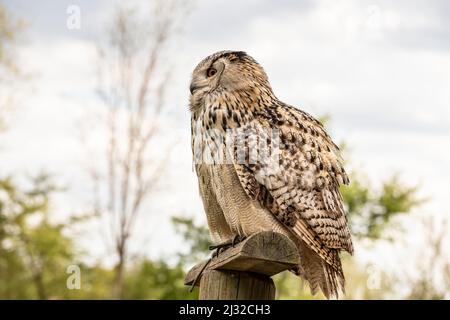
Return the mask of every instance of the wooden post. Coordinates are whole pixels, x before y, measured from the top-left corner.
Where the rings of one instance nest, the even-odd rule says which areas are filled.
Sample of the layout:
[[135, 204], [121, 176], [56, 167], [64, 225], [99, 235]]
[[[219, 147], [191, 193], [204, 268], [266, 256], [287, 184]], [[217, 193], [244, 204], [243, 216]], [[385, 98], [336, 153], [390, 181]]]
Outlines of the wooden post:
[[[252, 235], [234, 247], [227, 249], [209, 262], [203, 261], [192, 268], [185, 277], [185, 285], [192, 285], [196, 278], [196, 284], [200, 286], [199, 299], [204, 300], [226, 300], [230, 299], [243, 300], [275, 300], [276, 289], [273, 280], [269, 277], [298, 265], [299, 261], [299, 255], [295, 244], [285, 236], [281, 234], [268, 231]], [[203, 269], [203, 273], [197, 278]]]

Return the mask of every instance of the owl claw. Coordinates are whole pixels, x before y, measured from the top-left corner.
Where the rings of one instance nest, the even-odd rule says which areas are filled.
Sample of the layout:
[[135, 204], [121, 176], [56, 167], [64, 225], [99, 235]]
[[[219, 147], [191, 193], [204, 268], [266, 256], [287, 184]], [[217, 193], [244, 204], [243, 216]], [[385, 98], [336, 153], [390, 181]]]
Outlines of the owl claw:
[[232, 247], [233, 247], [244, 240], [246, 237], [238, 235], [235, 235], [232, 240], [225, 241], [225, 242], [214, 245], [209, 246], [209, 250], [214, 250], [213, 255], [212, 253], [212, 258], [216, 257], [217, 258], [221, 252], [222, 252]]
[[197, 283], [204, 271], [211, 261], [213, 259], [218, 257], [220, 253], [232, 247], [233, 247], [241, 242], [246, 239], [246, 236], [235, 235], [232, 240], [226, 241], [222, 243], [220, 243], [216, 245], [211, 245], [209, 246], [209, 250], [214, 250], [212, 254], [211, 258], [209, 258], [202, 268], [199, 273], [196, 277], [191, 286], [189, 292], [192, 292], [194, 287]]
[[213, 245], [209, 246], [209, 250], [214, 250], [212, 254], [212, 258], [216, 258], [220, 255], [219, 254], [232, 246], [232, 241], [228, 241], [215, 245]]
[[245, 236], [237, 235], [233, 238], [231, 246], [233, 247], [241, 242], [247, 238]]

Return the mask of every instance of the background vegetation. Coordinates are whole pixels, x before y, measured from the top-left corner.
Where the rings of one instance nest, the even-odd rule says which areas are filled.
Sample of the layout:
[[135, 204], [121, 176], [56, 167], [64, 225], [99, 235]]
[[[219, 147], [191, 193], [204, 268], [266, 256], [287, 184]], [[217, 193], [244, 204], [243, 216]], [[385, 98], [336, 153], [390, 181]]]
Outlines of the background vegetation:
[[[112, 32], [105, 36], [108, 49], [99, 51], [104, 61], [117, 64], [102, 66], [104, 81], [99, 82], [97, 90], [100, 98], [107, 107], [106, 125], [108, 173], [103, 181], [101, 173], [91, 170], [91, 175], [97, 187], [109, 191], [106, 203], [99, 203], [90, 212], [82, 214], [66, 213], [72, 218], [57, 222], [52, 204], [55, 194], [69, 192], [62, 186], [55, 186], [52, 174], [42, 173], [30, 178], [12, 174], [0, 176], [0, 299], [89, 299], [112, 298], [139, 299], [196, 299], [197, 291], [190, 293], [182, 281], [187, 269], [208, 255], [209, 235], [205, 226], [196, 224], [195, 220], [179, 216], [173, 219], [173, 226], [183, 238], [186, 246], [170, 262], [129, 255], [127, 251], [128, 240], [133, 234], [134, 220], [138, 218], [141, 203], [147, 198], [163, 169], [160, 163], [148, 165], [144, 158], [154, 152], [148, 145], [157, 127], [158, 114], [164, 106], [165, 81], [170, 72], [161, 65], [160, 55], [176, 30], [175, 21], [180, 18], [174, 14], [173, 6], [154, 8], [160, 17], [151, 38], [142, 38], [142, 33], [136, 32], [139, 25], [132, 12], [119, 10], [112, 20]], [[417, 272], [407, 279], [402, 297], [416, 299], [442, 299], [450, 290], [450, 265], [445, 257], [447, 222], [418, 218], [411, 214], [425, 200], [418, 197], [418, 187], [407, 185], [401, 181], [400, 175], [394, 175], [384, 181], [369, 181], [364, 172], [352, 171], [350, 186], [341, 188], [358, 248], [373, 248], [389, 244], [395, 234], [412, 232], [401, 227], [398, 217], [410, 215], [419, 223], [426, 238], [427, 257], [409, 261]], [[0, 6], [0, 123], [5, 130], [6, 110], [13, 108], [17, 91], [13, 84], [26, 81], [14, 54], [17, 40], [25, 31], [22, 23]], [[344, 255], [344, 267], [348, 281], [346, 298], [384, 298], [393, 296], [398, 280], [394, 274], [389, 274], [373, 265], [359, 261]], [[110, 219], [108, 225], [116, 264], [111, 266], [85, 262], [84, 253], [77, 244], [77, 226], [100, 216]], [[286, 272], [275, 277], [279, 299], [312, 299], [307, 289], [300, 287], [298, 278]], [[81, 273], [81, 289], [68, 290], [67, 283], [70, 272], [66, 272], [71, 265], [79, 266]], [[145, 72], [136, 82], [132, 82], [137, 66], [133, 62], [143, 57]], [[127, 110], [127, 126], [120, 129], [116, 123], [122, 109]], [[117, 136], [125, 132], [127, 144], [123, 150], [117, 148]], [[174, 13], [184, 16], [184, 8]], [[352, 156], [346, 151], [345, 158]], [[105, 52], [113, 56], [106, 58]], [[148, 116], [152, 121], [145, 122]]]

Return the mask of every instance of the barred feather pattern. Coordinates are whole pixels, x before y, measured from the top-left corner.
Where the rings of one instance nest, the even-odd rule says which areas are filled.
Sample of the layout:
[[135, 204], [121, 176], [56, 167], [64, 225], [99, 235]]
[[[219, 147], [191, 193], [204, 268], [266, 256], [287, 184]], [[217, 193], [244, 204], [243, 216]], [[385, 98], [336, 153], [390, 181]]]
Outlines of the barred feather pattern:
[[[191, 112], [192, 148], [196, 171], [199, 178], [199, 185], [213, 240], [220, 241], [235, 234], [247, 235], [263, 230], [270, 230], [285, 234], [296, 243], [301, 257], [299, 266], [292, 271], [307, 281], [313, 294], [320, 290], [328, 297], [337, 296], [339, 291], [343, 291], [345, 281], [339, 254], [342, 250], [353, 254], [353, 247], [339, 186], [349, 183], [338, 149], [320, 122], [307, 113], [278, 100], [273, 93], [263, 69], [255, 60], [244, 53], [227, 51], [214, 54], [201, 62], [194, 72], [194, 76], [221, 62], [224, 66], [215, 88], [200, 94], [192, 93], [190, 108]], [[218, 153], [222, 156], [207, 164], [197, 163], [205, 148], [211, 153]], [[236, 141], [230, 146], [221, 138], [229, 129], [245, 132], [236, 136]], [[256, 149], [256, 162], [253, 156]], [[225, 158], [229, 161], [224, 165]]]

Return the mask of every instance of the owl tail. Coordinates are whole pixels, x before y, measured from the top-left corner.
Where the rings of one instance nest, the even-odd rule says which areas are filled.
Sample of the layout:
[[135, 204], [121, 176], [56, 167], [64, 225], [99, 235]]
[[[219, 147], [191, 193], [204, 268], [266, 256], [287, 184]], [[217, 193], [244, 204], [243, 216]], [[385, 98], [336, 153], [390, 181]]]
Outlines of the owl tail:
[[334, 298], [338, 298], [340, 292], [345, 293], [344, 284], [345, 286], [345, 280], [339, 256], [337, 250], [333, 250], [336, 262], [334, 267], [326, 262], [312, 250], [304, 244], [301, 244], [300, 253], [300, 263], [297, 269], [292, 271], [296, 274], [308, 282], [312, 294], [315, 295], [318, 291], [320, 289], [327, 299]]

